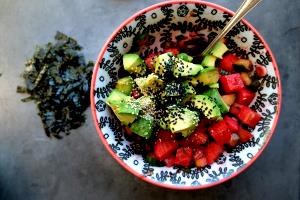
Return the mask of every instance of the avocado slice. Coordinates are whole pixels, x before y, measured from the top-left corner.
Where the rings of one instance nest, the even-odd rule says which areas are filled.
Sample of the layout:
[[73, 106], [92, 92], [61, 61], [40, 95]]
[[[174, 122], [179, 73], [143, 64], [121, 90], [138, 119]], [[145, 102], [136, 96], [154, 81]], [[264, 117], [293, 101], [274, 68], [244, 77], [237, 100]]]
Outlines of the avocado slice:
[[134, 80], [143, 94], [145, 95], [149, 95], [154, 94], [160, 91], [164, 84], [164, 82], [163, 80], [159, 78], [159, 76], [153, 73], [151, 73], [145, 78], [146, 77], [137, 78]]
[[211, 88], [218, 89], [219, 87], [219, 83], [214, 83], [207, 85]]
[[212, 98], [208, 96], [204, 95], [196, 95], [190, 100], [192, 107], [193, 107], [200, 110], [206, 118], [211, 119], [217, 119], [221, 118], [221, 113], [219, 108]]
[[143, 75], [145, 74], [146, 70], [146, 65], [143, 60], [142, 60], [138, 54], [133, 54], [133, 53], [131, 54], [124, 54], [123, 57], [123, 61], [124, 69], [130, 73], [132, 74]]
[[218, 58], [222, 59], [225, 52], [229, 51], [228, 50], [227, 46], [222, 42], [220, 40], [219, 43], [218, 41], [212, 49], [210, 53], [212, 55]]
[[139, 103], [129, 96], [128, 96], [121, 92], [115, 89], [110, 93], [106, 101], [107, 105], [109, 105], [115, 114], [122, 124], [127, 125], [131, 123], [136, 119], [139, 114], [140, 108]]
[[206, 91], [202, 94], [205, 95], [206, 95], [214, 99], [215, 103], [217, 104], [219, 108], [221, 113], [224, 114], [229, 112], [229, 107], [223, 100], [220, 94], [219, 93], [218, 89], [210, 89]]
[[166, 113], [167, 111], [167, 116], [163, 121], [162, 119], [162, 124], [166, 126], [166, 128], [171, 130], [172, 133], [176, 133], [183, 132], [185, 137], [188, 135], [187, 132], [192, 133], [192, 132], [196, 127], [199, 121], [199, 117], [197, 112], [189, 110], [190, 109], [184, 108], [180, 108], [175, 105], [168, 107]]
[[196, 86], [200, 83], [202, 83], [204, 85], [208, 85], [213, 84], [218, 82], [219, 78], [219, 73], [217, 69], [218, 68], [207, 68], [203, 70], [202, 70], [199, 75], [196, 76], [191, 78], [189, 82], [195, 87]]
[[193, 58], [194, 57], [187, 55], [189, 54], [183, 53], [181, 53], [177, 55], [177, 58], [179, 58], [183, 60], [188, 62], [192, 62]]
[[132, 132], [138, 135], [147, 139], [150, 138], [153, 131], [154, 122], [154, 118], [153, 117], [149, 115], [144, 115], [146, 116], [140, 116], [135, 122], [131, 124], [130, 129]]
[[174, 58], [174, 62], [175, 61], [173, 74], [176, 78], [181, 77], [193, 76], [199, 73], [203, 68], [200, 64], [196, 64], [189, 62], [186, 61], [182, 59], [178, 58]]
[[179, 97], [183, 95], [185, 91], [185, 88], [181, 85], [183, 84], [178, 83], [174, 81], [172, 82], [167, 83], [165, 87], [163, 93], [162, 91], [162, 96], [175, 97]]
[[175, 60], [174, 61], [175, 57], [171, 54], [173, 53], [165, 53], [156, 57], [154, 64], [155, 71], [155, 75], [156, 74], [162, 77], [169, 77], [171, 74], [172, 76]]
[[201, 64], [201, 65], [205, 67], [214, 68], [215, 66], [215, 64], [217, 57], [216, 57], [212, 55], [206, 55], [203, 60]]
[[118, 80], [116, 83], [115, 89], [120, 90], [118, 91], [122, 92], [127, 95], [130, 95], [133, 87], [134, 82], [132, 77], [130, 76], [126, 76], [128, 77], [124, 77]]

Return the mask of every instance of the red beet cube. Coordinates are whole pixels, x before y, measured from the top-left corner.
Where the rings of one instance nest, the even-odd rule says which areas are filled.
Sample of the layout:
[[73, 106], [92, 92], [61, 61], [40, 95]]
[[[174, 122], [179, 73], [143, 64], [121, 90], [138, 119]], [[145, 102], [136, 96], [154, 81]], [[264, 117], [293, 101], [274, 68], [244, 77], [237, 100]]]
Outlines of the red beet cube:
[[243, 82], [239, 73], [234, 73], [236, 74], [226, 75], [225, 75], [220, 78], [220, 82], [222, 86], [223, 91], [228, 94], [228, 93], [232, 93], [236, 92], [245, 87]]
[[223, 150], [223, 146], [216, 144], [218, 143], [212, 142], [208, 144], [207, 147], [204, 152], [206, 156], [207, 162], [207, 164], [211, 164], [216, 160], [217, 160], [220, 155], [222, 154]]
[[246, 106], [243, 106], [239, 113], [237, 114], [237, 118], [243, 123], [253, 128], [254, 128], [261, 119], [261, 118], [260, 114]]
[[173, 155], [172, 155], [168, 156], [168, 157], [164, 159], [164, 161], [167, 167], [170, 167], [174, 166], [175, 162], [175, 156]]
[[177, 148], [177, 142], [175, 140], [171, 141], [165, 141], [159, 140], [155, 142], [154, 147], [154, 153], [156, 158], [161, 161], [163, 160], [172, 154]]
[[255, 96], [255, 93], [245, 88], [244, 88], [240, 90], [239, 91], [237, 95], [236, 102], [240, 104], [248, 106], [251, 103]]
[[220, 62], [220, 68], [226, 71], [231, 72], [233, 71], [233, 65], [238, 59], [239, 58], [232, 54], [227, 54], [227, 56], [226, 54]]
[[174, 134], [170, 131], [165, 130], [161, 129], [157, 132], [157, 138], [163, 141], [174, 140], [175, 138], [174, 139]]
[[211, 135], [219, 145], [222, 145], [226, 143], [230, 140], [231, 134], [230, 130], [229, 129], [225, 120], [223, 120], [213, 124], [210, 128], [209, 126], [208, 130]]
[[239, 128], [239, 124], [237, 119], [230, 117], [226, 115], [224, 118], [224, 120], [226, 123], [230, 131], [233, 133], [237, 132]]
[[249, 132], [246, 130], [242, 128], [240, 128], [238, 132], [239, 138], [242, 143], [249, 141], [252, 137], [253, 139], [253, 135]]
[[181, 147], [183, 148], [178, 148], [176, 152], [175, 165], [179, 166], [188, 167], [191, 165], [193, 156], [193, 152], [191, 148], [187, 147]]

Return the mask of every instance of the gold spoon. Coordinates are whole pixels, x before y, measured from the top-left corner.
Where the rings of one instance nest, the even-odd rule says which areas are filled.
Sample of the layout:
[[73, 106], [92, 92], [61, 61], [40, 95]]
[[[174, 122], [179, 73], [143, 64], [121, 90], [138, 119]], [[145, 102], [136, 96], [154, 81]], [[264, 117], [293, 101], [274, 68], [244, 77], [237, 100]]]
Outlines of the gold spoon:
[[208, 46], [202, 53], [201, 55], [204, 56], [210, 52], [217, 42], [221, 40], [222, 38], [226, 36], [226, 35], [241, 19], [251, 10], [263, 0], [244, 0], [243, 4], [241, 5], [232, 18], [224, 28], [216, 37]]

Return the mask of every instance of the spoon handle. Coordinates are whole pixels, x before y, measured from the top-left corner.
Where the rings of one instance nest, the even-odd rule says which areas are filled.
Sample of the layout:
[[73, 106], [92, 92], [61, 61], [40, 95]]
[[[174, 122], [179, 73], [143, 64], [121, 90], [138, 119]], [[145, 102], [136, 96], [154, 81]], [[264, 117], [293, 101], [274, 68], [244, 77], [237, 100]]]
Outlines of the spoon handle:
[[216, 37], [208, 46], [202, 53], [201, 55], [204, 56], [209, 53], [216, 43], [224, 37], [226, 36], [226, 35], [239, 21], [251, 10], [259, 3], [263, 0], [244, 0], [244, 1], [237, 11], [236, 12], [236, 13], [232, 18], [227, 24], [224, 28]]

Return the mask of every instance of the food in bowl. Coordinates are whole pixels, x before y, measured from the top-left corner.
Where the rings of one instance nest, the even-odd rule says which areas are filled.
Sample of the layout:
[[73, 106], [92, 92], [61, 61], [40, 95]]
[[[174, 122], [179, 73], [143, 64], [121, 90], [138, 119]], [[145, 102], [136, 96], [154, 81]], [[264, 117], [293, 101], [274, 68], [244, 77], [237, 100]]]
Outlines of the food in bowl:
[[[253, 81], [251, 85], [258, 88], [254, 99], [249, 106], [263, 117], [254, 129], [247, 129], [253, 135], [253, 139], [244, 143], [239, 143], [236, 147], [226, 149], [215, 162], [204, 167], [182, 167], [152, 166], [141, 154], [152, 146], [151, 142], [137, 135], [125, 132], [119, 120], [115, 115], [110, 107], [105, 103], [110, 93], [115, 87], [115, 83], [122, 77], [131, 76], [123, 67], [123, 55], [135, 52], [144, 60], [151, 54], [155, 54], [174, 47], [179, 47], [180, 51], [184, 52], [193, 57], [193, 63], [202, 63], [202, 58], [195, 56], [200, 53], [207, 44], [224, 26], [234, 13], [222, 7], [205, 1], [193, 0], [174, 1], [165, 1], [142, 10], [133, 15], [115, 30], [103, 46], [95, 65], [91, 87], [91, 109], [96, 130], [102, 143], [111, 156], [126, 170], [142, 180], [157, 186], [180, 190], [190, 190], [207, 188], [224, 182], [235, 177], [243, 172], [254, 163], [268, 145], [273, 135], [279, 116], [281, 105], [281, 85], [279, 73], [275, 58], [264, 39], [252, 25], [244, 20], [238, 23], [234, 29], [226, 35], [226, 45], [231, 53], [240, 58], [251, 60], [254, 68], [260, 65], [267, 69], [267, 75], [257, 81]], [[247, 73], [240, 73], [243, 79], [250, 83]], [[223, 101], [232, 100], [232, 95], [223, 95]], [[145, 38], [144, 43], [134, 39], [137, 37]], [[137, 98], [140, 94], [133, 92]], [[201, 123], [206, 122], [202, 118]], [[140, 35], [145, 33], [150, 35]], [[139, 47], [140, 51], [135, 48]]]
[[[192, 38], [179, 42], [172, 47], [143, 58], [138, 53], [130, 52], [123, 55], [123, 64], [124, 72], [122, 77], [116, 81], [115, 86], [106, 101], [124, 128], [128, 138], [132, 139], [140, 147], [136, 153], [141, 154], [152, 166], [159, 166], [196, 167], [200, 168], [211, 164], [216, 161], [225, 149], [235, 148], [237, 144], [248, 142], [253, 136], [249, 130], [253, 129], [261, 119], [261, 115], [249, 107], [259, 86], [259, 79], [267, 75], [266, 67], [257, 64], [254, 71], [253, 63], [248, 59], [242, 59], [229, 52], [225, 40], [217, 43], [210, 53], [202, 58], [198, 49], [204, 49], [208, 41], [194, 33]], [[202, 38], [201, 46], [195, 45], [188, 50], [187, 44], [194, 38]], [[147, 36], [143, 36], [135, 44], [146, 44]], [[135, 45], [132, 49], [140, 49]]]

